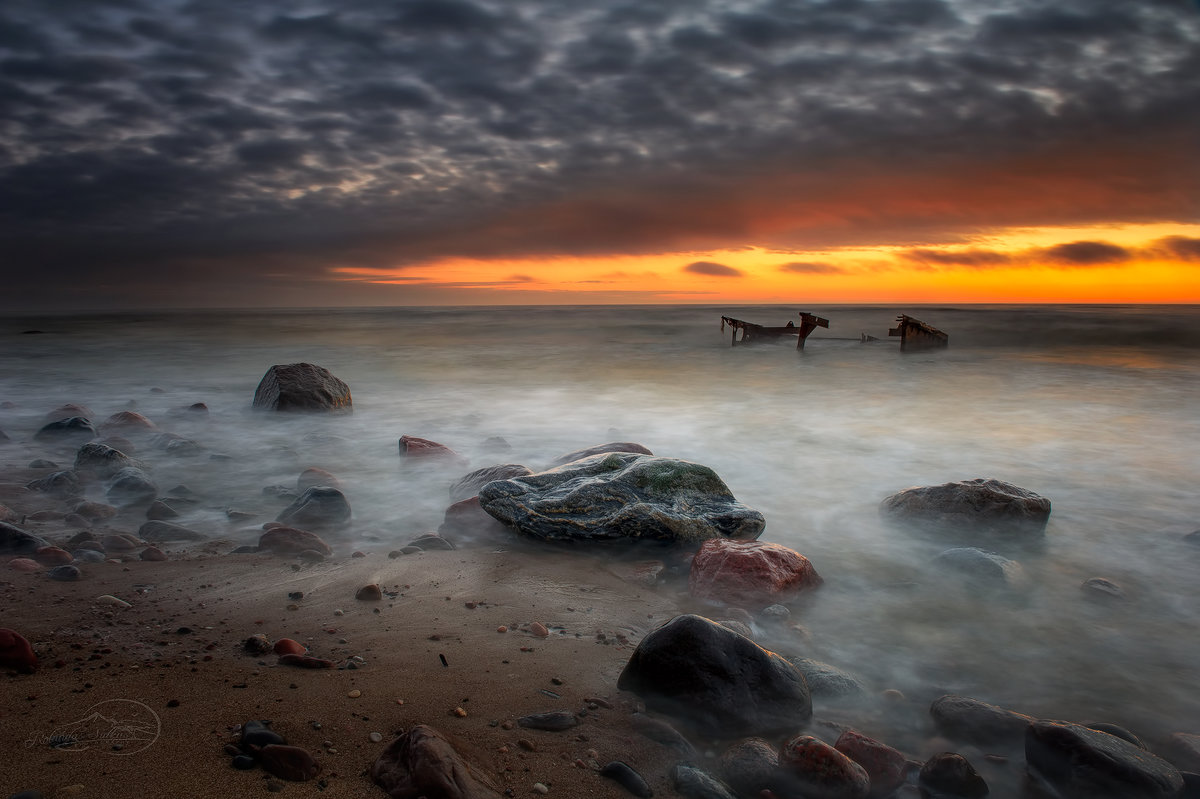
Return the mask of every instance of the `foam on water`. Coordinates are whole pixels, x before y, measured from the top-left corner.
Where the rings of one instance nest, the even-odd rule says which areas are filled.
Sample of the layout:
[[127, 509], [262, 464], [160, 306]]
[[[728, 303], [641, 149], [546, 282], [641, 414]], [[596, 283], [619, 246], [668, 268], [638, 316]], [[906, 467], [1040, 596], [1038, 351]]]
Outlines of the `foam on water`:
[[[896, 687], [917, 698], [954, 690], [1042, 717], [1101, 718], [1148, 731], [1191, 731], [1199, 715], [1200, 549], [1181, 540], [1200, 525], [1194, 482], [1200, 470], [1200, 421], [1194, 398], [1200, 375], [1200, 315], [1195, 307], [669, 307], [320, 310], [119, 315], [7, 320], [0, 368], [0, 427], [15, 441], [0, 450], [4, 463], [20, 466], [45, 412], [66, 401], [87, 404], [101, 420], [129, 407], [229, 458], [156, 465], [159, 485], [187, 484], [203, 492], [212, 530], [227, 528], [224, 508], [262, 509], [264, 485], [292, 484], [303, 467], [320, 466], [340, 476], [355, 512], [353, 534], [367, 542], [402, 543], [440, 524], [450, 482], [463, 472], [404, 465], [396, 441], [405, 434], [441, 441], [471, 459], [472, 467], [512, 461], [537, 469], [566, 451], [614, 440], [638, 441], [658, 454], [694, 460], [715, 468], [740, 500], [762, 511], [769, 520], [763, 538], [795, 547], [814, 562], [827, 584], [800, 609], [810, 642], [780, 642], [859, 674], [874, 687]], [[880, 499], [902, 488], [977, 477], [1000, 478], [1049, 497], [1055, 506], [1041, 547], [1006, 554], [1022, 561], [1031, 585], [1016, 595], [999, 598], [949, 584], [930, 563], [948, 543], [887, 528], [876, 514]], [[285, 417], [250, 412], [253, 391], [269, 365], [302, 361], [321, 364], [352, 386], [354, 414], [336, 417]], [[790, 339], [778, 345], [730, 347], [721, 314], [776, 326], [794, 318], [799, 309], [831, 319], [798, 353]], [[901, 311], [950, 333], [947, 350], [902, 354], [886, 332]], [[1103, 605], [1087, 600], [1079, 585], [1090, 576], [1105, 576], [1125, 587], [1130, 601]], [[169, 410], [199, 402], [211, 409], [205, 418], [169, 415]], [[484, 444], [495, 435], [513, 448], [499, 455]], [[862, 331], [882, 340], [862, 345]]]

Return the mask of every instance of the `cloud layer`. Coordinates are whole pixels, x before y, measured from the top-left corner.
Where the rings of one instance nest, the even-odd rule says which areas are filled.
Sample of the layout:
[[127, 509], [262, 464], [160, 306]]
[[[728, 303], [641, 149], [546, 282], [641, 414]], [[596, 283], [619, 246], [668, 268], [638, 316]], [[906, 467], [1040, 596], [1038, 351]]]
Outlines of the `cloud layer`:
[[[915, 0], [601, 0], [585, 4], [522, 0], [316, 0], [305, 4], [186, 0], [8, 0], [0, 9], [0, 244], [5, 284], [29, 297], [45, 290], [48, 275], [66, 295], [169, 297], [170, 286], [207, 286], [215, 300], [230, 290], [268, 302], [282, 290], [324, 280], [333, 268], [392, 269], [436, 259], [679, 252], [748, 245], [798, 249], [860, 245], [953, 243], [986, 226], [1194, 221], [1200, 192], [1193, 133], [1200, 128], [1200, 15], [1186, 2]], [[1047, 255], [1079, 265], [1118, 261], [1122, 253], [1079, 242]], [[795, 261], [789, 271], [820, 273], [825, 265]], [[1162, 245], [1194, 258], [1194, 241]]]

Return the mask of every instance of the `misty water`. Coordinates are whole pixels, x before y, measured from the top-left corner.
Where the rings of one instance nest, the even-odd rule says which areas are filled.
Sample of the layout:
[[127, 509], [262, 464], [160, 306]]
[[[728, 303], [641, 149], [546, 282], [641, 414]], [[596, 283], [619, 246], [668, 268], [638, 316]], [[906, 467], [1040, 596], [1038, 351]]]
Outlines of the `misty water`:
[[[1193, 307], [750, 307], [638, 307], [212, 311], [7, 319], [0, 361], [0, 427], [12, 440], [0, 449], [0, 462], [20, 467], [41, 450], [31, 442], [47, 411], [67, 401], [88, 405], [99, 420], [129, 408], [227, 458], [168, 459], [145, 450], [161, 487], [184, 483], [206, 498], [191, 527], [243, 543], [253, 543], [261, 523], [230, 524], [228, 507], [274, 516], [263, 486], [292, 485], [306, 466], [321, 466], [340, 477], [354, 511], [352, 543], [387, 550], [441, 524], [449, 483], [467, 470], [406, 466], [397, 453], [401, 434], [434, 439], [470, 458], [470, 469], [507, 461], [538, 469], [562, 453], [610, 441], [630, 441], [714, 468], [740, 500], [766, 515], [765, 539], [806, 554], [826, 583], [795, 607], [791, 621], [808, 630], [763, 629], [763, 644], [831, 663], [856, 674], [874, 689], [897, 688], [918, 702], [953, 691], [1037, 716], [1121, 723], [1146, 736], [1200, 729], [1200, 547], [1182, 538], [1200, 526], [1196, 481], [1200, 470], [1200, 309]], [[997, 540], [991, 548], [1021, 562], [1029, 582], [1021, 589], [996, 594], [965, 584], [931, 563], [936, 554], [958, 542], [889, 527], [878, 515], [879, 500], [903, 488], [978, 477], [1003, 479], [1049, 498], [1054, 508], [1040, 544], [1016, 548]], [[322, 365], [351, 386], [355, 412], [344, 416], [283, 416], [250, 411], [254, 390], [269, 366], [303, 361]], [[831, 319], [799, 352], [790, 338], [779, 344], [731, 347], [721, 315], [777, 326], [795, 318], [800, 309]], [[886, 335], [897, 313], [907, 313], [951, 334], [948, 349], [905, 353]], [[1105, 603], [1085, 595], [1081, 582], [1103, 576], [1122, 586], [1128, 599]], [[199, 401], [209, 406], [205, 417], [176, 410]], [[498, 452], [493, 437], [502, 437], [512, 449]]]

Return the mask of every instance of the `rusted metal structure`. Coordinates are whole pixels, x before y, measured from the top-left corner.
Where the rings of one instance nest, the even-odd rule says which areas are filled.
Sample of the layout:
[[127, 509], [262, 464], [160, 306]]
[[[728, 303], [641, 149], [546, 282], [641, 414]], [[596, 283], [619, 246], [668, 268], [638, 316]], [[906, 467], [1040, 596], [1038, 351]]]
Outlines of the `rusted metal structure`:
[[900, 340], [901, 350], [935, 348], [948, 346], [948, 334], [912, 317], [905, 315], [899, 315], [897, 319], [898, 326], [889, 330], [889, 336], [898, 336]]
[[[770, 327], [743, 321], [722, 315], [722, 332], [728, 324], [732, 328], [731, 347], [742, 343], [752, 343], [761, 341], [776, 340], [783, 336], [794, 335], [798, 337], [796, 349], [803, 349], [807, 338], [817, 327], [829, 328], [829, 320], [804, 312], [799, 312], [801, 323], [798, 327], [792, 321], [781, 327]], [[743, 333], [739, 342], [738, 336], [739, 329]]]

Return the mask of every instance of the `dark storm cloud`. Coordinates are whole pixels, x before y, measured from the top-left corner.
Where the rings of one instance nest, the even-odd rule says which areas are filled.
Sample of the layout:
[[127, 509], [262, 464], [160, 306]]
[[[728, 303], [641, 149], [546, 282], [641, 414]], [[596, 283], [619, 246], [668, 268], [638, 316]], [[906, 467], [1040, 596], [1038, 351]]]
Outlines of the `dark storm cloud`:
[[683, 271], [693, 274], [708, 276], [727, 277], [743, 277], [742, 271], [730, 266], [714, 262], [698, 261], [689, 264], [683, 267]]
[[1200, 261], [1200, 239], [1181, 236], [1173, 236], [1160, 239], [1156, 244], [1171, 257], [1188, 261]]
[[[0, 13], [0, 261], [10, 296], [34, 296], [46, 271], [82, 285], [120, 280], [224, 280], [262, 287], [288, 273], [297, 281], [322, 278], [334, 266], [395, 269], [436, 258], [660, 252], [755, 244], [790, 250], [881, 242], [906, 230], [905, 241], [947, 241], [985, 226], [1186, 220], [1193, 217], [1200, 178], [1177, 165], [1193, 153], [1200, 106], [1200, 15], [1182, 3], [1067, 0], [1050, 6], [1030, 0], [671, 0], [577, 4], [530, 0], [321, 0], [300, 4], [251, 4], [225, 0], [7, 0]], [[1059, 264], [1086, 264], [1105, 253], [1069, 250], [1046, 255]], [[1159, 247], [1189, 257], [1186, 244]]]
[[1130, 260], [1134, 257], [1133, 253], [1123, 247], [1104, 242], [1092, 241], [1077, 241], [1049, 247], [1044, 250], [1045, 257], [1052, 261], [1062, 264], [1084, 266], [1118, 263]]

